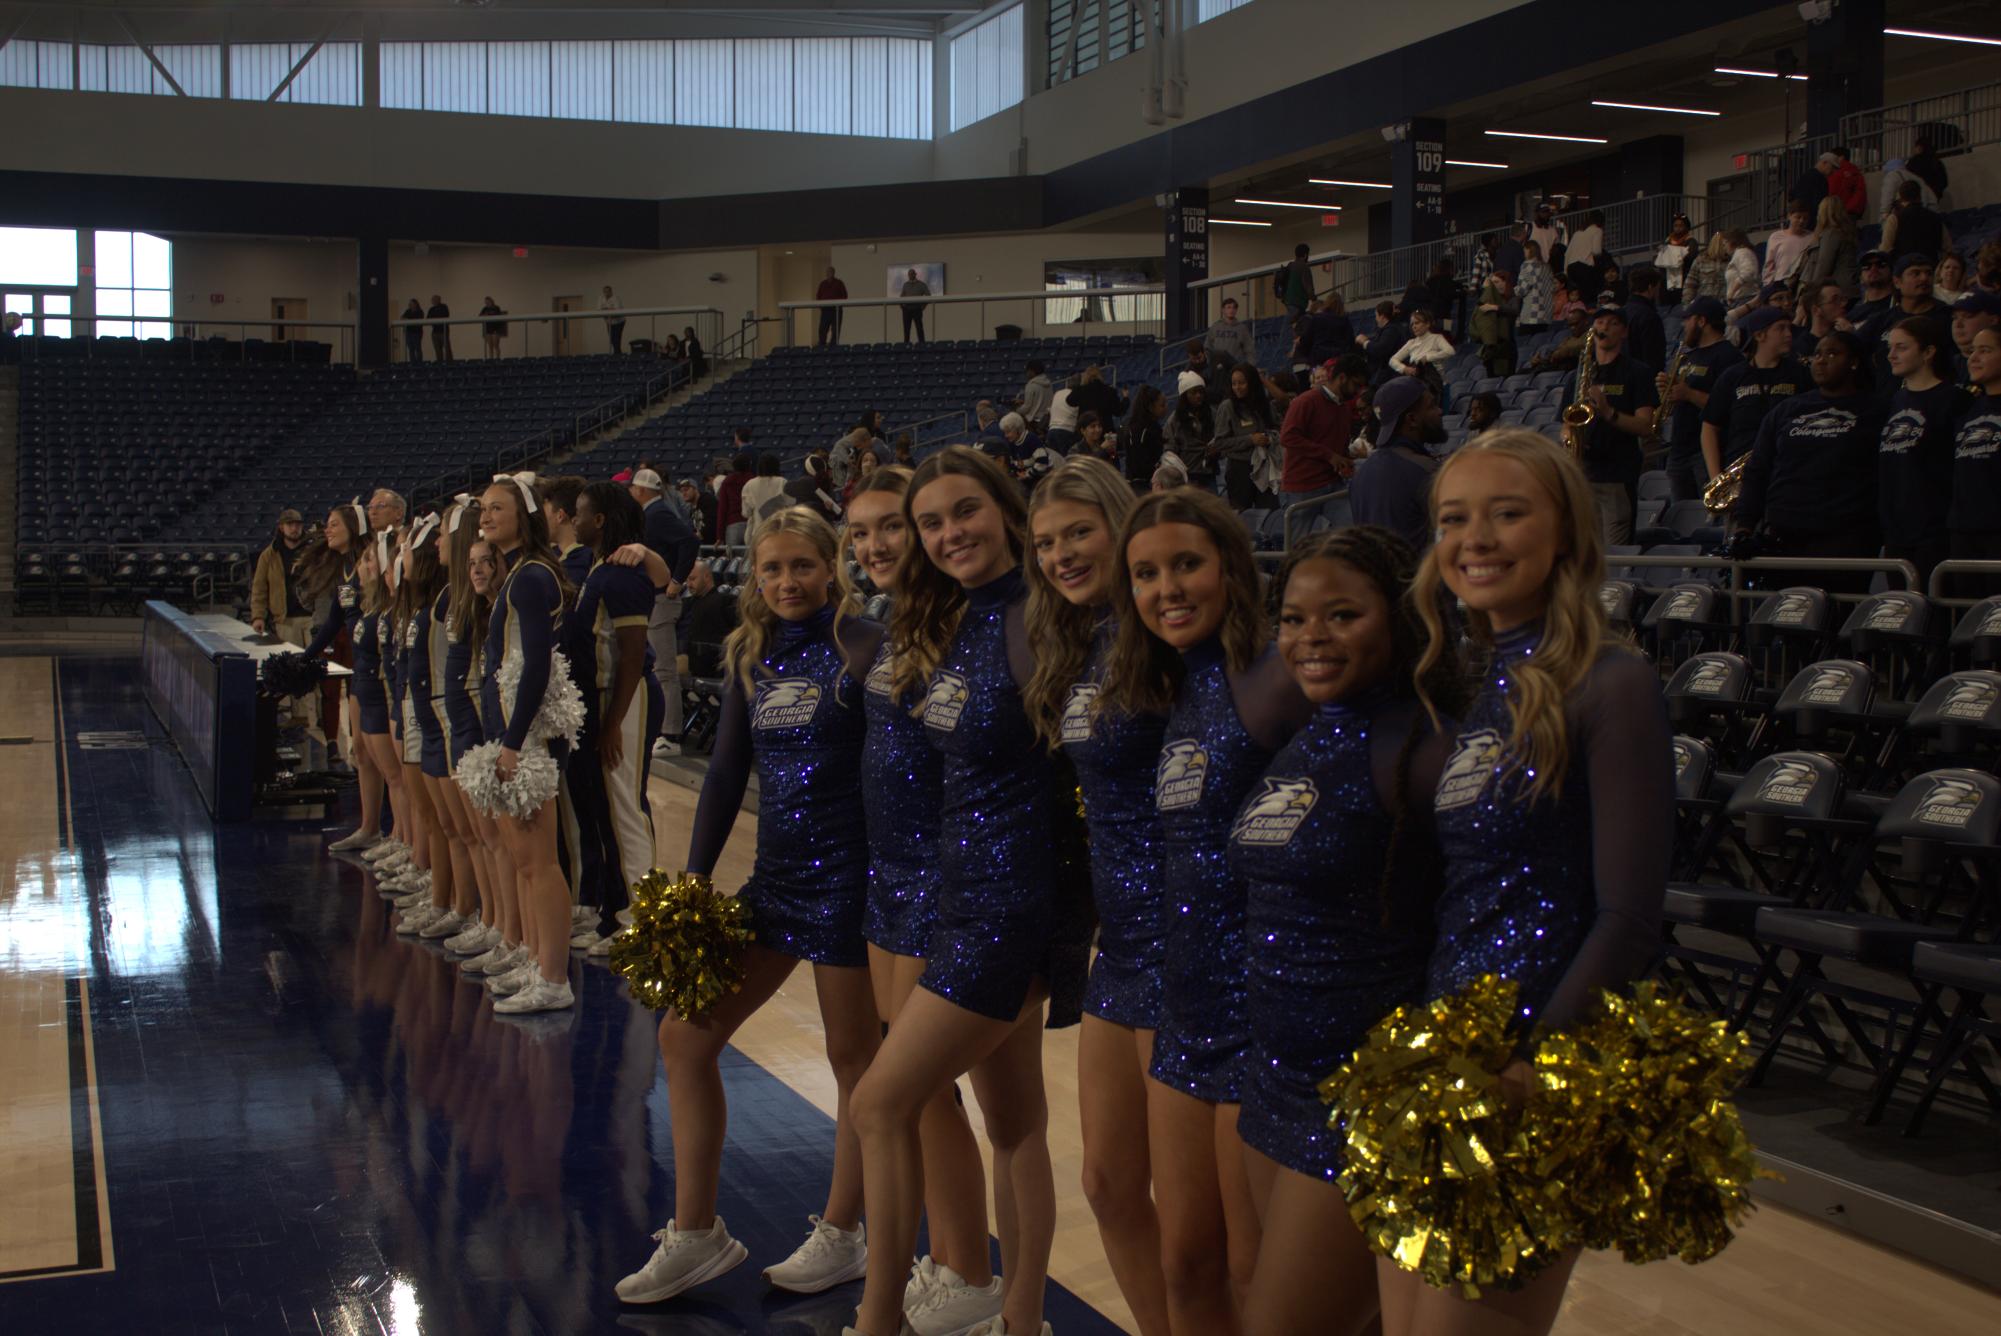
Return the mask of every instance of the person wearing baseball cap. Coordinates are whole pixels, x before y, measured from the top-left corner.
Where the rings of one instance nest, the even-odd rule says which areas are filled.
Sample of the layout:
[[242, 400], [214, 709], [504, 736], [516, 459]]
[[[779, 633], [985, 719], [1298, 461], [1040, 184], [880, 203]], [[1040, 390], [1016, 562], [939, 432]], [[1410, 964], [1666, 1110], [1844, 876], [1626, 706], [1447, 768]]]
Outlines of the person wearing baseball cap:
[[1892, 379], [1889, 368], [1887, 341], [1889, 333], [1902, 320], [1916, 316], [1929, 316], [1943, 324], [1949, 321], [1951, 312], [1935, 296], [1933, 288], [1935, 261], [1932, 256], [1916, 253], [1904, 253], [1899, 256], [1892, 269], [1895, 297], [1887, 308], [1855, 329], [1869, 351], [1870, 367], [1876, 384], [1888, 384]]
[[1699, 499], [1706, 477], [1702, 464], [1702, 413], [1721, 374], [1744, 359], [1725, 336], [1726, 310], [1717, 297], [1701, 296], [1685, 306], [1681, 348], [1656, 383], [1661, 402], [1670, 406], [1662, 431], [1669, 445], [1666, 467], [1675, 501]]
[[271, 542], [259, 553], [252, 580], [250, 625], [260, 635], [274, 635], [283, 641], [304, 648], [311, 636], [311, 608], [304, 600], [299, 589], [298, 560], [304, 548], [304, 526], [301, 512], [289, 507], [282, 510], [276, 520]]
[[1866, 251], [1858, 258], [1858, 281], [1862, 293], [1850, 304], [1847, 315], [1851, 323], [1859, 326], [1888, 308], [1894, 296], [1890, 270], [1894, 257], [1881, 249]]
[[1348, 490], [1355, 523], [1379, 525], [1401, 535], [1420, 554], [1431, 543], [1433, 528], [1429, 511], [1429, 490], [1441, 456], [1436, 451], [1448, 441], [1438, 400], [1421, 380], [1405, 375], [1386, 382], [1375, 392], [1374, 405], [1379, 421], [1374, 450], [1357, 467]]
[[1581, 300], [1570, 299], [1557, 311], [1568, 330], [1566, 337], [1555, 345], [1531, 358], [1524, 371], [1538, 371], [1549, 369], [1574, 370], [1582, 349], [1584, 339], [1591, 326], [1592, 308]]
[[[1626, 354], [1627, 311], [1609, 303], [1599, 308], [1593, 318], [1594, 348], [1593, 383], [1585, 398], [1596, 414], [1586, 430], [1579, 459], [1596, 497], [1600, 522], [1608, 545], [1630, 543], [1633, 530], [1639, 476], [1643, 469], [1641, 440], [1651, 434], [1651, 413], [1658, 401], [1654, 368], [1642, 365]], [[1571, 377], [1566, 384], [1565, 406], [1579, 401], [1578, 377]]]
[[627, 485], [633, 483], [635, 471], [629, 467], [612, 475], [610, 481], [623, 485]]
[[1714, 381], [1702, 413], [1701, 443], [1706, 477], [1713, 477], [1753, 447], [1765, 415], [1776, 405], [1812, 386], [1805, 364], [1793, 356], [1792, 322], [1788, 311], [1769, 306], [1754, 309], [1738, 323], [1746, 358], [1722, 371]]

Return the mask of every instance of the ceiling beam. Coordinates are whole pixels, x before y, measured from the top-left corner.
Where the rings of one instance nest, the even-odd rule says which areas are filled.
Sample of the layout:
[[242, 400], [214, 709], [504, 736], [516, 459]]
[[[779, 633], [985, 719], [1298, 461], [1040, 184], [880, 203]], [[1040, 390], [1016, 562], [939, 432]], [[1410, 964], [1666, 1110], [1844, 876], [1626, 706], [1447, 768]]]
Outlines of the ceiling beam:
[[138, 49], [142, 52], [160, 75], [168, 84], [177, 96], [186, 97], [185, 91], [174, 76], [155, 54], [151, 47], [139, 39], [122, 12], [114, 12], [114, 17], [118, 26]]
[[338, 26], [338, 21], [328, 27], [323, 36], [313, 42], [302, 56], [295, 62], [279, 85], [267, 97], [267, 101], [275, 104], [331, 37]]

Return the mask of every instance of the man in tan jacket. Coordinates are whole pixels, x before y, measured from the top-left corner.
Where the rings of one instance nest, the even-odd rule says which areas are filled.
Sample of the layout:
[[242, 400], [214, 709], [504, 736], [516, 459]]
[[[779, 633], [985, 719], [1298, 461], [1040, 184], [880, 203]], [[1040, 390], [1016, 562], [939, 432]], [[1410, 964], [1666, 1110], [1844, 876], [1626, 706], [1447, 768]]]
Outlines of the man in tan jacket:
[[261, 634], [274, 634], [284, 641], [302, 648], [310, 642], [312, 609], [302, 602], [296, 584], [296, 563], [304, 542], [304, 525], [299, 511], [289, 508], [281, 511], [271, 543], [259, 554], [251, 585], [251, 626]]

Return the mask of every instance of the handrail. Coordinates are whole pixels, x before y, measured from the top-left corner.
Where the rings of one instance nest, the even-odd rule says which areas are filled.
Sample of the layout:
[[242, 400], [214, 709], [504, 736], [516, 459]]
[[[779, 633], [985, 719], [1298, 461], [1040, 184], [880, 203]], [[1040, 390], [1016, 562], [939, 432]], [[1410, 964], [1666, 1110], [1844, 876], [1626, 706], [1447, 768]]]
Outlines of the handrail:
[[2001, 81], [1992, 81], [1842, 116], [1838, 141], [1848, 148], [1855, 164], [1869, 171], [1880, 168], [1892, 158], [1906, 155], [1922, 127], [1945, 125], [1958, 130], [1961, 140], [1950, 145], [1934, 143], [1934, 149], [1942, 154], [1954, 154], [2001, 140]]
[[[1695, 570], [1730, 570], [1731, 584], [1725, 592], [1732, 601], [1733, 616], [1741, 600], [1762, 600], [1777, 591], [1770, 589], [1747, 589], [1742, 584], [1744, 573], [1796, 571], [1879, 573], [1900, 577], [1906, 590], [1917, 591], [1921, 584], [1916, 567], [1906, 560], [1883, 558], [1837, 558], [1765, 557], [1742, 560], [1714, 556], [1661, 554], [1607, 555], [1604, 560], [1608, 571], [1618, 568], [1643, 567]], [[1833, 601], [1858, 603], [1870, 597], [1869, 593], [1829, 592]], [[1990, 564], [2000, 570], [2001, 564]]]
[[439, 325], [478, 325], [509, 322], [543, 322], [577, 320], [622, 320], [628, 317], [673, 314], [724, 315], [718, 307], [699, 305], [625, 307], [612, 311], [604, 311], [593, 308], [562, 311], [519, 313], [505, 311], [487, 315], [453, 316], [442, 318], [392, 318], [387, 324], [392, 328], [429, 327]]
[[1952, 575], [1974, 575], [1987, 577], [1989, 588], [2001, 588], [2001, 561], [1964, 559], [1948, 559], [1934, 567], [1927, 585], [1927, 597], [1937, 605], [1951, 607], [1970, 607], [1985, 600], [1985, 597], [1943, 594], [1944, 577]]
[[[979, 323], [984, 327], [984, 308], [988, 303], [1007, 302], [1043, 303], [1102, 297], [1165, 297], [1163, 284], [1080, 288], [1047, 288], [1036, 290], [989, 293], [932, 295], [920, 297], [849, 298], [836, 301], [802, 300], [778, 302], [786, 348], [796, 346], [798, 312], [879, 308], [884, 313], [884, 339], [888, 337], [888, 314], [891, 309], [978, 304], [983, 308]], [[1133, 326], [1162, 324], [1158, 318], [1131, 320], [1100, 320], [1095, 323]], [[1091, 301], [1083, 301], [1083, 318], [1073, 323], [1091, 324]], [[1040, 324], [1033, 314], [1035, 307], [1031, 305], [1030, 325]]]
[[[167, 324], [175, 333], [158, 341], [169, 344], [187, 341], [191, 361], [198, 355], [197, 349], [211, 345], [222, 335], [201, 335], [202, 329], [232, 329], [237, 331], [237, 348], [247, 361], [249, 344], [256, 341], [270, 347], [287, 347], [295, 361], [300, 342], [320, 342], [292, 337], [277, 340], [253, 339], [248, 331], [274, 328], [334, 331], [337, 337], [326, 345], [345, 363], [353, 362], [353, 342], [357, 327], [354, 322], [323, 321], [276, 318], [225, 320], [150, 316], [46, 313], [39, 315], [24, 314], [22, 329], [54, 323], [95, 327], [105, 324], [132, 326]], [[39, 330], [17, 335], [24, 356], [40, 357], [41, 339], [63, 340], [65, 336], [48, 334]], [[121, 344], [127, 340], [142, 345], [156, 341], [134, 335], [102, 335], [84, 338], [87, 350], [100, 343]]]
[[[1259, 278], [1268, 278], [1290, 262], [1286, 261], [1276, 264], [1267, 264], [1209, 277], [1189, 283], [1188, 288], [1192, 291], [1202, 291], [1224, 284]], [[1336, 250], [1309, 254], [1307, 258], [1309, 264], [1316, 267], [1343, 258], [1356, 258], [1346, 251]]]
[[[914, 448], [944, 436], [955, 435], [966, 437], [970, 429], [967, 410], [950, 410], [931, 417], [886, 428], [886, 434], [908, 432], [912, 434]], [[920, 429], [938, 423], [956, 419], [958, 424], [956, 432], [941, 432], [929, 438], [919, 434]]]

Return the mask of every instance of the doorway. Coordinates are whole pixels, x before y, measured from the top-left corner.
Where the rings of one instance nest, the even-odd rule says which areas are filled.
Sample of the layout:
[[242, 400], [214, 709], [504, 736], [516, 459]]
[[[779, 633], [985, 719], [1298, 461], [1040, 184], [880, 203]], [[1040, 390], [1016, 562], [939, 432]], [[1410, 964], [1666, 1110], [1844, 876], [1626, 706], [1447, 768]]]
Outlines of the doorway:
[[[270, 302], [270, 315], [274, 321], [302, 321], [308, 318], [308, 300], [301, 298], [275, 297]], [[271, 338], [272, 342], [282, 342], [292, 338], [304, 338], [307, 332], [303, 330], [293, 332], [281, 324], [273, 324]]]
[[[552, 355], [560, 357], [571, 355], [572, 322], [565, 320], [555, 320], [552, 326], [553, 334]], [[584, 309], [583, 299], [581, 295], [554, 296], [550, 310], [558, 312], [570, 312]]]
[[41, 335], [66, 338], [72, 335], [72, 292], [9, 292], [4, 294], [4, 311], [22, 317], [17, 333], [22, 336]]

